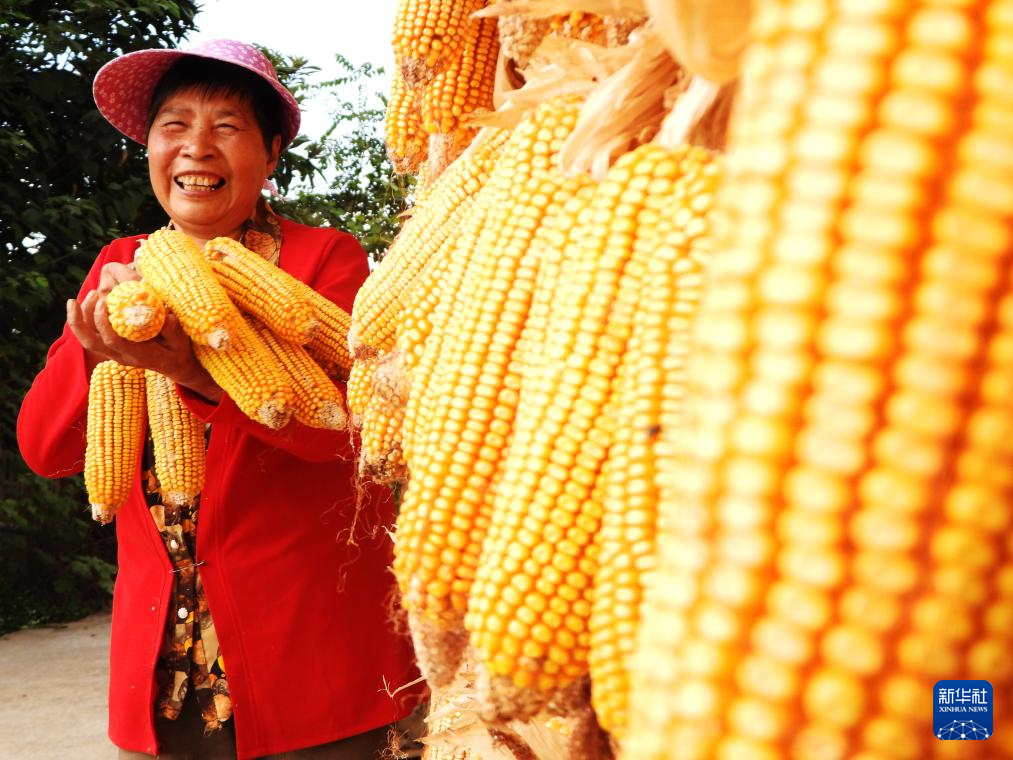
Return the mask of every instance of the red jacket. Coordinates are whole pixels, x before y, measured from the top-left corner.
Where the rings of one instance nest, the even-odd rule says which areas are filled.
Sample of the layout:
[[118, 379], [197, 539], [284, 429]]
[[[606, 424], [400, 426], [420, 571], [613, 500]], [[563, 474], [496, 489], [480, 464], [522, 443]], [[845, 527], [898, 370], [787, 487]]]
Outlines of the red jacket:
[[[418, 685], [391, 697], [387, 692], [418, 678], [409, 642], [392, 630], [389, 607], [395, 586], [389, 569], [391, 546], [386, 528], [393, 524], [392, 503], [384, 489], [357, 490], [350, 434], [307, 428], [294, 421], [277, 433], [247, 419], [227, 396], [215, 407], [186, 392], [180, 394], [191, 410], [213, 426], [207, 456], [207, 482], [202, 498], [197, 546], [200, 570], [219, 639], [232, 698], [239, 758], [253, 757], [326, 743], [392, 722], [410, 712], [422, 689]], [[114, 594], [111, 644], [109, 737], [119, 748], [156, 754], [153, 714], [156, 686], [154, 676], [170, 600], [171, 568], [167, 553], [143, 498], [139, 471], [129, 500], [116, 517], [119, 568]], [[23, 458], [37, 474], [56, 478], [83, 470], [88, 381], [83, 348], [66, 327], [22, 404], [17, 433]], [[315, 229], [283, 220], [280, 267], [347, 310], [368, 272], [365, 254], [353, 236], [330, 229]], [[115, 240], [100, 253], [80, 292], [79, 298], [97, 286], [101, 267], [108, 262], [131, 262], [140, 236]]]

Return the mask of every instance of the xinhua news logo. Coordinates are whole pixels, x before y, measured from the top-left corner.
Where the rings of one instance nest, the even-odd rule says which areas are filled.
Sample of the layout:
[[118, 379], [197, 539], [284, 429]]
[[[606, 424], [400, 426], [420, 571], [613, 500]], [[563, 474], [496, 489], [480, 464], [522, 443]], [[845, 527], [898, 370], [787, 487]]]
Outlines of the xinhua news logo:
[[984, 740], [992, 737], [993, 727], [993, 690], [990, 683], [984, 680], [941, 680], [934, 685], [934, 717], [933, 730], [939, 740]]

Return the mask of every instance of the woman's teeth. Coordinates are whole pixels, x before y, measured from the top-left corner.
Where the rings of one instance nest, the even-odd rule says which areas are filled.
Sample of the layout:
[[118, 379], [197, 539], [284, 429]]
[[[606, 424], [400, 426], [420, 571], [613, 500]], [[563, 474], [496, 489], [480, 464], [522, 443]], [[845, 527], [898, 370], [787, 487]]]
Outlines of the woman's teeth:
[[224, 185], [224, 179], [215, 179], [205, 176], [181, 175], [174, 180], [178, 186], [187, 191], [206, 192], [212, 192]]

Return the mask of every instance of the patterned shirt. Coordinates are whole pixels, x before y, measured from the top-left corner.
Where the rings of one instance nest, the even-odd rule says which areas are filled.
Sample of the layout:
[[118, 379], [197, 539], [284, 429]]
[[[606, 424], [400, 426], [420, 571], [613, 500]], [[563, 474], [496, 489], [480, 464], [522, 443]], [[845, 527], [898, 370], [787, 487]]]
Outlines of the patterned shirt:
[[[156, 677], [159, 693], [156, 703], [156, 715], [173, 720], [179, 716], [187, 693], [192, 688], [202, 715], [206, 734], [215, 731], [232, 716], [232, 705], [222, 656], [199, 570], [200, 563], [195, 562], [200, 496], [196, 498], [192, 506], [178, 507], [163, 502], [154, 462], [153, 445], [149, 430], [142, 461], [143, 485], [149, 510], [165, 545], [173, 570], [172, 599], [162, 647], [156, 667]], [[265, 200], [261, 198], [254, 213], [244, 226], [241, 243], [274, 264], [278, 263], [282, 239], [278, 218]], [[206, 441], [210, 434], [210, 424], [206, 431]]]

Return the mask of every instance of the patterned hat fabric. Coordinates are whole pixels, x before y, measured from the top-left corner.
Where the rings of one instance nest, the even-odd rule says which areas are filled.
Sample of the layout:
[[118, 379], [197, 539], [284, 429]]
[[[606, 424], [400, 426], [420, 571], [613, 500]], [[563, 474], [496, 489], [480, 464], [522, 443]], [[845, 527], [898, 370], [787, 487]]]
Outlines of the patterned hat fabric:
[[282, 150], [286, 147], [298, 133], [301, 117], [298, 104], [293, 96], [278, 80], [276, 72], [269, 59], [252, 45], [234, 40], [220, 39], [200, 43], [186, 50], [148, 49], [125, 54], [105, 64], [96, 75], [93, 86], [94, 98], [100, 112], [118, 130], [137, 143], [146, 144], [148, 110], [154, 90], [165, 72], [181, 57], [195, 57], [221, 61], [239, 66], [253, 72], [265, 80], [279, 96], [282, 115]]

